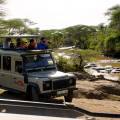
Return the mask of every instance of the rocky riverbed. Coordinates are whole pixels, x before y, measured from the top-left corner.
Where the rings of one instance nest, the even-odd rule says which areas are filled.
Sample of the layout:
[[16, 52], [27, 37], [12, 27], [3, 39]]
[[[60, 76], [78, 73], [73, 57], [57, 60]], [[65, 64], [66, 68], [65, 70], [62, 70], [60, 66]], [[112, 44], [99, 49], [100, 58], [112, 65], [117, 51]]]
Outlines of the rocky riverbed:
[[[74, 73], [77, 77], [77, 86], [78, 90], [76, 92], [75, 90], [73, 104], [81, 108], [85, 109], [89, 111], [96, 112], [100, 112], [111, 113], [120, 114], [120, 82], [118, 81], [111, 80], [107, 80], [102, 77], [95, 78], [97, 77], [87, 74], [89, 73], [84, 72], [82, 73]], [[97, 120], [118, 120], [114, 118], [98, 118], [98, 117], [94, 119]]]
[[[88, 74], [84, 72], [78, 75], [78, 73], [75, 73], [78, 79], [77, 82], [77, 86], [78, 90], [74, 93], [74, 98], [73, 102], [75, 105], [91, 111], [98, 112], [105, 112], [116, 113], [120, 114], [120, 82], [113, 81], [100, 78], [96, 78], [93, 76], [88, 75]], [[111, 120], [113, 120], [112, 118]]]
[[77, 82], [77, 86], [78, 90], [75, 94], [75, 98], [81, 98], [96, 99], [100, 100], [107, 99], [111, 100], [120, 101], [120, 83], [119, 81], [109, 80], [105, 79], [101, 76], [97, 78], [94, 76], [88, 74], [84, 72], [83, 73], [79, 74], [81, 73], [77, 74], [79, 73], [74, 73], [77, 77], [78, 78]]

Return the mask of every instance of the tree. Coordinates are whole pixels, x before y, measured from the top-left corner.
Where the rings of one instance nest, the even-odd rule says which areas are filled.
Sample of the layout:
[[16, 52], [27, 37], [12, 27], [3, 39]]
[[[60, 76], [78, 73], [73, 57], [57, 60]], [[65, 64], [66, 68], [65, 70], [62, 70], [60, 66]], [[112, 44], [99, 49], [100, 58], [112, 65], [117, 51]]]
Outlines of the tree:
[[62, 32], [58, 31], [54, 32], [51, 34], [52, 38], [52, 46], [54, 46], [56, 48], [63, 46], [63, 42], [64, 36]]
[[40, 34], [40, 32], [39, 28], [30, 28], [30, 24], [29, 26], [28, 23], [25, 22], [24, 19], [11, 19], [5, 20], [1, 19], [0, 22], [0, 34], [5, 34], [3, 33], [11, 35], [16, 34], [32, 34], [36, 35]]
[[1, 19], [0, 20], [0, 35], [6, 33], [7, 31], [5, 28], [5, 21]]
[[112, 35], [107, 37], [104, 44], [105, 44], [105, 54], [108, 55], [115, 57], [119, 57], [120, 51], [120, 35], [119, 34], [117, 35]]
[[0, 0], [0, 17], [4, 16], [5, 14], [2, 6], [5, 2], [5, 0]]
[[27, 26], [31, 26], [36, 24], [36, 23], [28, 19], [23, 19], [23, 21]]
[[120, 5], [116, 5], [116, 6], [111, 7], [113, 8], [108, 9], [107, 13], [105, 14], [109, 16], [110, 23], [110, 27], [111, 27], [115, 29], [120, 32]]
[[7, 20], [4, 20], [4, 24], [6, 29], [8, 33], [9, 34], [13, 34], [17, 33], [21, 34], [27, 26], [25, 24], [23, 21], [24, 20], [18, 19], [11, 19]]
[[40, 33], [40, 32], [39, 28], [28, 28], [24, 30], [24, 34], [25, 33], [33, 35], [39, 35]]

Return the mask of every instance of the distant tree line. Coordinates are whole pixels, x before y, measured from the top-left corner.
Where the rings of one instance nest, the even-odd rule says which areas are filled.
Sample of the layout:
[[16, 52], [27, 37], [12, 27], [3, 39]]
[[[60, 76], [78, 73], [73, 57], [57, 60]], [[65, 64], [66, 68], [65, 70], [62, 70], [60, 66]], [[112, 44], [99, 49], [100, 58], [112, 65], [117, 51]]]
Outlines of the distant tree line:
[[59, 47], [73, 45], [81, 49], [91, 49], [95, 50], [100, 51], [106, 55], [112, 56], [115, 57], [119, 57], [120, 55], [120, 5], [116, 5], [109, 9], [108, 10], [105, 14], [106, 15], [109, 17], [109, 24], [107, 25], [105, 25], [102, 23], [97, 26], [96, 26], [78, 25], [74, 26], [59, 30], [46, 30], [42, 31], [42, 34], [46, 36], [50, 39], [52, 44], [51, 45], [52, 48], [57, 48]]

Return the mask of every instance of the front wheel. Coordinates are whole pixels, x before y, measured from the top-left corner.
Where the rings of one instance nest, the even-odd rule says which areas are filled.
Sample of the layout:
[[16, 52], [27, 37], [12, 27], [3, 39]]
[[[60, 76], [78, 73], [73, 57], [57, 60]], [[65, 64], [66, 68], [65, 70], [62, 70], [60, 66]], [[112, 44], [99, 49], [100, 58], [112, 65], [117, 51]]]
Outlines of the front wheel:
[[73, 96], [73, 90], [69, 90], [68, 93], [68, 95], [67, 96], [63, 96], [65, 97], [65, 101], [68, 102], [72, 102]]
[[32, 86], [30, 86], [28, 90], [28, 99], [32, 101], [39, 101], [39, 93], [37, 89], [38, 88], [36, 88]]

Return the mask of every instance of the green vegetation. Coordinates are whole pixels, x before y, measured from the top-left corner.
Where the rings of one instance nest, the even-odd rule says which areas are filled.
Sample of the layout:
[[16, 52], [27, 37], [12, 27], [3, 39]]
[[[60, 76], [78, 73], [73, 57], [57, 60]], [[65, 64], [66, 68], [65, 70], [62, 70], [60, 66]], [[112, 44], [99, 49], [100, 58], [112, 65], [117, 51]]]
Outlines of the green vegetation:
[[4, 20], [2, 19], [1, 18], [0, 23], [1, 28], [0, 35], [8, 34], [6, 35], [21, 34], [32, 34], [36, 35], [40, 33], [39, 29], [37, 28], [31, 28], [29, 27], [35, 23], [27, 19], [14, 19]]
[[2, 6], [4, 4], [6, 0], [0, 0], [0, 18], [5, 15], [5, 11], [4, 13]]
[[[73, 45], [78, 48], [81, 49], [89, 49], [88, 51], [90, 51], [90, 49], [97, 51], [102, 53], [107, 56], [118, 57], [119, 57], [120, 51], [120, 5], [116, 5], [109, 9], [108, 10], [105, 15], [107, 15], [109, 18], [109, 24], [107, 25], [105, 25], [102, 23], [97, 26], [96, 26], [78, 25], [74, 26], [59, 30], [47, 30], [41, 31], [43, 36], [44, 35], [47, 36], [51, 41], [51, 48], [57, 48], [63, 46], [68, 46]], [[82, 50], [81, 53], [82, 55]]]
[[[82, 71], [84, 66], [86, 63], [87, 62], [93, 61], [97, 61], [98, 59], [102, 59], [101, 56], [102, 55], [98, 52], [93, 50], [83, 50], [75, 48], [73, 49], [61, 50], [59, 49], [55, 50], [54, 55], [56, 59], [58, 68], [60, 68], [58, 69], [66, 72], [81, 71]], [[59, 53], [64, 53], [64, 55], [63, 56], [59, 56]], [[65, 57], [66, 55], [71, 57], [70, 59]]]
[[83, 61], [82, 57], [78, 56], [75, 58], [73, 58], [69, 60], [63, 57], [58, 57], [57, 60], [57, 66], [60, 71], [69, 72], [82, 71], [83, 69]]

